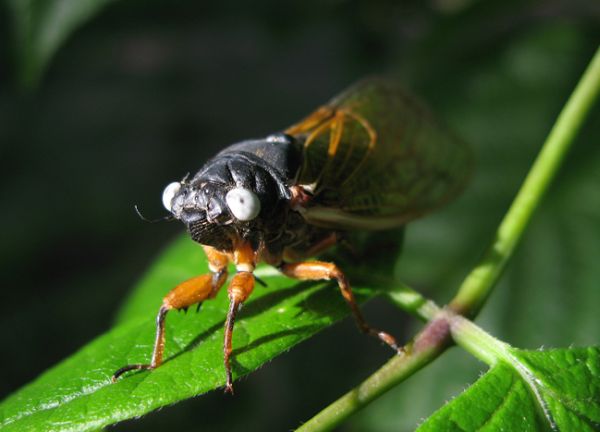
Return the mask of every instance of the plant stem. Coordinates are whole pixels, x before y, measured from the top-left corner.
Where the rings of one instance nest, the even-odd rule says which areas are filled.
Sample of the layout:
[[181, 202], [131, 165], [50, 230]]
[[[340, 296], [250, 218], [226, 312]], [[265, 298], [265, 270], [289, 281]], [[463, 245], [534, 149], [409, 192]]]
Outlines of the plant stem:
[[[584, 121], [600, 91], [600, 52], [599, 48], [557, 120], [518, 194], [501, 224], [491, 245], [479, 264], [468, 275], [450, 305], [451, 311], [441, 310], [412, 290], [403, 288], [389, 296], [399, 306], [414, 313], [421, 318], [430, 321], [406, 348], [406, 353], [392, 359], [358, 386], [327, 407], [297, 430], [305, 432], [323, 431], [332, 429], [352, 414], [441, 355], [451, 341], [450, 322], [454, 324], [454, 338], [467, 350], [484, 361], [491, 363], [508, 351], [504, 345], [464, 318], [455, 316], [453, 311], [473, 317], [478, 313], [511, 256], [534, 212], [561, 164], [567, 151]], [[449, 315], [453, 317], [454, 322], [448, 320]]]
[[429, 300], [413, 289], [403, 284], [402, 284], [386, 292], [386, 294], [393, 303], [400, 308], [416, 316], [424, 321], [432, 321], [440, 309], [433, 301]]
[[471, 321], [458, 314], [453, 314], [449, 319], [452, 338], [455, 343], [480, 360], [492, 367], [498, 360], [504, 360], [510, 362], [511, 356], [509, 351], [511, 346], [495, 338], [476, 325]]
[[451, 343], [450, 328], [446, 318], [440, 320], [434, 319], [415, 337], [414, 341], [407, 345], [404, 352], [391, 359], [361, 384], [334, 402], [297, 429], [302, 432], [331, 430], [352, 414], [368, 404], [394, 386], [406, 379], [439, 356]]
[[592, 60], [558, 118], [515, 199], [496, 232], [495, 238], [480, 262], [470, 273], [464, 281], [457, 294], [451, 302], [450, 307], [458, 312], [471, 317], [478, 313], [506, 265], [538, 205], [556, 174], [567, 151], [575, 138], [600, 91], [600, 48], [598, 48]]

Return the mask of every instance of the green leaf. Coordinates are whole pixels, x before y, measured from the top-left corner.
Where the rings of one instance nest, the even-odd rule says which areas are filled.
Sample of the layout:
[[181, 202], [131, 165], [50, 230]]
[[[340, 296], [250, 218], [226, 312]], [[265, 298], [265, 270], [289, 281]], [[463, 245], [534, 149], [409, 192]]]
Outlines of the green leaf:
[[9, 0], [8, 4], [12, 13], [14, 38], [16, 45], [18, 75], [22, 85], [26, 87], [33, 87], [39, 80], [52, 57], [69, 36], [79, 27], [98, 13], [101, 9], [114, 0]]
[[485, 431], [508, 430], [530, 431], [553, 430], [576, 431], [592, 431], [600, 429], [600, 347], [571, 349], [558, 349], [546, 351], [530, 351], [511, 349], [514, 361], [510, 362], [500, 361], [463, 394], [439, 410], [420, 427], [417, 431]]
[[[156, 370], [130, 374], [112, 385], [110, 376], [118, 368], [126, 364], [149, 361], [154, 335], [154, 317], [162, 297], [169, 288], [186, 277], [207, 270], [202, 251], [189, 240], [181, 238], [163, 255], [141, 284], [120, 316], [120, 325], [93, 341], [72, 356], [44, 374], [0, 404], [0, 427], [3, 431], [52, 430], [92, 430], [126, 419], [142, 415], [157, 408], [200, 394], [224, 385], [225, 380], [222, 353], [224, 319], [228, 304], [226, 289], [221, 291], [216, 299], [204, 303], [198, 314], [192, 308], [188, 314], [172, 312], [167, 315], [166, 363]], [[255, 272], [269, 287], [257, 286], [251, 298], [243, 308], [236, 323], [233, 341], [234, 349], [233, 373], [236, 378], [251, 372], [275, 356], [348, 314], [348, 309], [334, 283], [298, 282], [282, 276], [272, 268], [262, 266]], [[356, 288], [359, 301], [374, 295], [373, 290]]]

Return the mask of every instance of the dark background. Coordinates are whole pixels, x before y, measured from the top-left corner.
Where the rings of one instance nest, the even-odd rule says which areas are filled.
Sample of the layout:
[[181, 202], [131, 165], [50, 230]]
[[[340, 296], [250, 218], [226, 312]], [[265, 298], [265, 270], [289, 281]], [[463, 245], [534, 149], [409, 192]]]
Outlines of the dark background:
[[[113, 2], [73, 34], [60, 49], [37, 86], [23, 86], [17, 61], [20, 51], [10, 3], [3, 4], [0, 17], [0, 203], [2, 289], [0, 397], [9, 394], [110, 327], [124, 296], [156, 255], [182, 228], [176, 224], [144, 224], [132, 211], [136, 203], [150, 219], [164, 214], [159, 198], [165, 185], [196, 169], [218, 149], [230, 143], [285, 128], [355, 80], [374, 73], [395, 74], [424, 99], [473, 146], [479, 162], [471, 187], [460, 201], [408, 229], [405, 257], [396, 271], [404, 278], [443, 304], [482, 252], [561, 108], [600, 41], [600, 9], [594, 1], [529, 2], [441, 0], [425, 2], [359, 1], [252, 2], [134, 1]], [[598, 112], [596, 108], [504, 279], [481, 319], [488, 330], [514, 344], [528, 348], [598, 343], [598, 324], [590, 304], [600, 304], [600, 278], [592, 257], [600, 254], [598, 173], [600, 169]], [[390, 354], [359, 334], [348, 319], [272, 362], [237, 385], [234, 399], [214, 392], [119, 426], [116, 430], [163, 430], [173, 424], [180, 430], [284, 430], [293, 428], [374, 371]], [[347, 422], [343, 430], [412, 430], [419, 421], [469, 384], [485, 368], [457, 349]], [[409, 338], [408, 318], [380, 300], [366, 306], [367, 315], [380, 326]]]

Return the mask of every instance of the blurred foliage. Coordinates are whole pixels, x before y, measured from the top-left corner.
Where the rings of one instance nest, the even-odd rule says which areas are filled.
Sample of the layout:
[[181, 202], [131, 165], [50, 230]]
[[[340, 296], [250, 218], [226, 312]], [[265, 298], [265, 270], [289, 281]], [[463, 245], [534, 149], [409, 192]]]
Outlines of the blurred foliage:
[[[600, 40], [600, 11], [595, 1], [411, 1], [278, 2], [264, 0], [231, 4], [129, 0], [109, 4], [100, 15], [72, 35], [55, 57], [34, 92], [21, 93], [17, 83], [36, 82], [50, 55], [81, 22], [70, 19], [44, 58], [23, 60], [35, 50], [24, 42], [27, 34], [44, 34], [20, 24], [19, 8], [45, 2], [6, 2], [2, 17], [4, 36], [0, 41], [0, 146], [3, 246], [1, 250], [5, 310], [0, 322], [5, 330], [1, 368], [2, 396], [16, 389], [110, 326], [124, 295], [155, 254], [181, 228], [175, 225], [145, 225], [136, 218], [131, 206], [137, 202], [150, 217], [160, 213], [160, 193], [166, 183], [198, 168], [215, 150], [233, 141], [282, 129], [359, 77], [378, 72], [397, 73], [475, 148], [479, 165], [466, 195], [445, 210], [410, 225], [397, 275], [442, 303], [446, 301], [487, 244], [558, 113]], [[595, 307], [600, 301], [600, 271], [595, 262], [600, 253], [600, 148], [600, 123], [596, 109], [481, 317], [482, 326], [500, 338], [523, 348], [595, 344], [600, 340]], [[194, 430], [201, 425], [211, 430], [283, 430], [301, 422], [373, 371], [390, 354], [358, 333], [348, 320], [292, 350], [237, 385], [235, 399], [214, 392], [116, 428], [120, 430], [161, 430], [176, 423], [180, 430]], [[430, 367], [392, 391], [343, 426], [343, 430], [408, 431], [476, 378], [482, 366], [460, 350], [452, 350]], [[366, 306], [366, 314], [396, 335], [409, 335], [412, 329], [392, 307], [377, 300]]]
[[107, 4], [114, 0], [6, 0], [12, 15], [13, 35], [18, 45], [16, 52], [17, 77], [23, 87], [32, 87], [36, 85], [52, 57], [73, 31], [96, 14]]

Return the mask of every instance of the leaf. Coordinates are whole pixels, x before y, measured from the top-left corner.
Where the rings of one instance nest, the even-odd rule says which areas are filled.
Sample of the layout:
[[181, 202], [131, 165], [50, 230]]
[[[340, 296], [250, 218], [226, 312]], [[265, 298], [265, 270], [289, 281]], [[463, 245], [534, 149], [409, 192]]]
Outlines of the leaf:
[[14, 37], [17, 44], [16, 51], [19, 80], [26, 87], [32, 87], [37, 83], [52, 57], [69, 36], [79, 27], [98, 13], [101, 9], [115, 0], [9, 0], [8, 4], [12, 12]]
[[600, 348], [561, 349], [539, 351], [511, 350], [515, 361], [510, 363], [500, 361], [494, 366], [471, 387], [460, 396], [439, 410], [419, 427], [418, 431], [487, 431], [506, 430], [533, 431], [550, 430], [579, 431], [592, 431], [600, 429]]
[[[142, 415], [157, 408], [200, 394], [224, 385], [225, 377], [222, 358], [223, 326], [228, 303], [226, 290], [221, 290], [216, 299], [204, 303], [199, 313], [170, 312], [167, 317], [166, 363], [156, 370], [131, 374], [112, 384], [110, 378], [114, 371], [125, 364], [148, 361], [152, 349], [154, 333], [154, 315], [162, 297], [169, 287], [187, 276], [206, 269], [201, 250], [186, 239], [178, 239], [165, 253], [134, 293], [134, 299], [122, 313], [119, 325], [90, 343], [72, 356], [5, 400], [0, 406], [0, 427], [3, 431], [52, 430], [93, 430], [126, 419]], [[282, 276], [270, 267], [258, 267], [256, 274], [267, 283], [268, 288], [258, 287], [239, 315], [234, 332], [234, 378], [246, 375], [277, 355], [348, 314], [348, 309], [334, 284], [298, 282]], [[360, 301], [374, 295], [373, 290], [356, 288]]]

